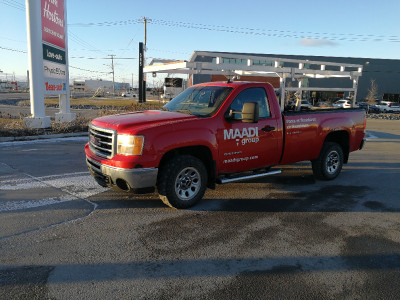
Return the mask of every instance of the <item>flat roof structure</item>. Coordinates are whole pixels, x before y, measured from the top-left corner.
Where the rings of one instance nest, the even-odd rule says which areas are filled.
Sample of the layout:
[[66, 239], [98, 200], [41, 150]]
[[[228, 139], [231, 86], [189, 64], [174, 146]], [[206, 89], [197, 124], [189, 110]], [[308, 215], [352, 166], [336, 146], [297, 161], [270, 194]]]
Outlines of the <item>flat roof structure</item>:
[[[158, 60], [152, 60], [149, 65], [144, 67], [144, 73], [158, 73], [200, 75], [223, 75], [229, 78], [244, 76], [249, 76], [280, 77], [280, 83], [281, 107], [283, 110], [286, 91], [293, 91], [301, 93], [304, 91], [333, 91], [348, 92], [353, 94], [353, 105], [355, 105], [359, 77], [362, 75], [363, 65], [359, 64], [344, 63], [340, 63], [328, 61], [317, 61], [305, 59], [301, 59], [261, 56], [257, 55], [241, 54], [217, 52], [195, 51], [188, 61]], [[311, 87], [308, 81], [306, 86], [303, 80], [308, 78], [318, 79], [329, 78], [347, 78], [351, 83], [351, 87]], [[293, 81], [297, 81], [297, 86], [293, 87], [287, 86], [286, 82], [289, 77]]]

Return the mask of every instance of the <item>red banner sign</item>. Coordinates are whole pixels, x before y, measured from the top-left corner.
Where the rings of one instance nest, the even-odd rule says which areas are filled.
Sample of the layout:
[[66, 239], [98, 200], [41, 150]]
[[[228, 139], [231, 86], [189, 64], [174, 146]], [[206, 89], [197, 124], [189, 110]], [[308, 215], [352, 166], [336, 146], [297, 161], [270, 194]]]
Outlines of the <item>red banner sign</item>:
[[64, 12], [64, 0], [41, 0], [42, 26], [42, 39], [46, 42], [59, 47], [65, 49], [65, 35]]

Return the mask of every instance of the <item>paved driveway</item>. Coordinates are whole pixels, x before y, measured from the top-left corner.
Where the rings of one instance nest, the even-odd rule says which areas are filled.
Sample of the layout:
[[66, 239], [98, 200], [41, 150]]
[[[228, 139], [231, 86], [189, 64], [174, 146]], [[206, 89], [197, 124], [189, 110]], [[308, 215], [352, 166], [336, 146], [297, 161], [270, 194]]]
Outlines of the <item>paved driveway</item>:
[[175, 210], [165, 207], [155, 194], [143, 195], [131, 195], [113, 192], [96, 185], [86, 170], [83, 149], [85, 138], [77, 138], [34, 142], [0, 143], [0, 299], [34, 298], [43, 299], [278, 299], [286, 298], [397, 299], [400, 295], [400, 121], [375, 121], [367, 122], [371, 138], [364, 150], [353, 153], [338, 179], [330, 182], [314, 181], [309, 163], [300, 163], [283, 167], [283, 174], [263, 179], [220, 186], [214, 191], [207, 191], [203, 201], [190, 210]]

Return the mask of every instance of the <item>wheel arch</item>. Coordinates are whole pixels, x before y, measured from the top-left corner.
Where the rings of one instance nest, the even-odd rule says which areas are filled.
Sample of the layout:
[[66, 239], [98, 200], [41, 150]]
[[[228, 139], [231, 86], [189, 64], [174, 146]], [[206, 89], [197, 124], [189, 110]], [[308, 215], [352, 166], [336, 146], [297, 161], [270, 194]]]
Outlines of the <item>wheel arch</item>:
[[345, 130], [338, 130], [340, 131], [335, 131], [328, 134], [325, 139], [324, 143], [329, 142], [334, 142], [340, 145], [342, 149], [344, 157], [343, 156], [344, 161], [342, 162], [347, 163], [348, 161], [350, 149], [350, 138], [349, 133]]
[[208, 178], [207, 187], [215, 190], [216, 176], [216, 163], [213, 158], [211, 150], [206, 146], [198, 146], [190, 146], [178, 148], [173, 149], [165, 153], [162, 157], [159, 164], [159, 169], [162, 169], [168, 161], [172, 158], [176, 156], [183, 155], [190, 155], [200, 159], [203, 163], [207, 171]]

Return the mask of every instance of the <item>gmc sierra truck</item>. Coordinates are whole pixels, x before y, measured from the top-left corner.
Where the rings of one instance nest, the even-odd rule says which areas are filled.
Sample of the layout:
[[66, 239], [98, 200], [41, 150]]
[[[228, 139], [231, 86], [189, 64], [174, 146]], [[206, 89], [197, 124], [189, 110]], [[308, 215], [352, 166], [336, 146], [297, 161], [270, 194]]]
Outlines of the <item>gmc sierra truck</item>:
[[274, 89], [270, 84], [245, 82], [211, 82], [192, 86], [181, 93], [161, 109], [107, 116], [94, 119], [89, 127], [89, 142], [85, 145], [86, 161], [91, 174], [100, 185], [129, 192], [157, 191], [161, 199], [166, 205], [176, 208], [189, 208], [202, 198], [207, 188], [215, 189], [216, 185], [280, 173], [274, 166], [304, 161], [311, 161], [313, 173], [316, 178], [324, 180], [332, 180], [338, 176], [344, 163], [348, 161], [350, 152], [363, 148], [366, 124], [365, 111], [361, 109], [340, 109], [281, 112]]

